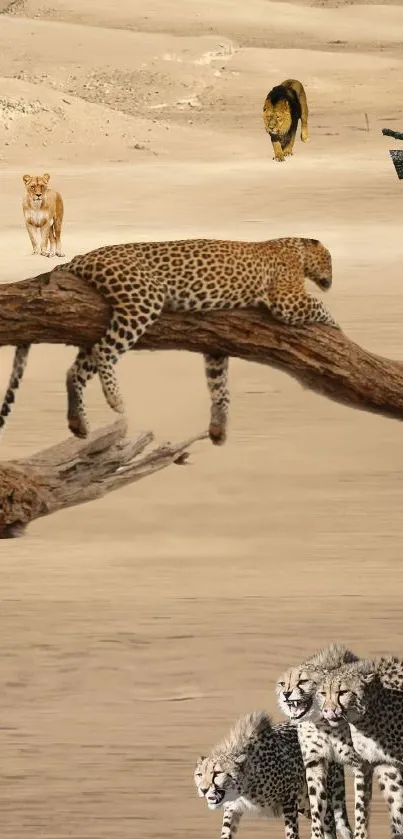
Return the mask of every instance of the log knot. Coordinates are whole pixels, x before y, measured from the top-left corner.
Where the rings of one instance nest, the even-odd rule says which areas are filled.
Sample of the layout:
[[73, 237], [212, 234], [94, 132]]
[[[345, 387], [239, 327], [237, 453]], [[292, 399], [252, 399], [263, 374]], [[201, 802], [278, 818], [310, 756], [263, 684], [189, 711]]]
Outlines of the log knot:
[[20, 468], [12, 464], [1, 464], [0, 469], [0, 538], [6, 538], [12, 535], [17, 535], [17, 531], [22, 531], [31, 519], [47, 514], [49, 505], [49, 494], [42, 484], [40, 479], [30, 470]]

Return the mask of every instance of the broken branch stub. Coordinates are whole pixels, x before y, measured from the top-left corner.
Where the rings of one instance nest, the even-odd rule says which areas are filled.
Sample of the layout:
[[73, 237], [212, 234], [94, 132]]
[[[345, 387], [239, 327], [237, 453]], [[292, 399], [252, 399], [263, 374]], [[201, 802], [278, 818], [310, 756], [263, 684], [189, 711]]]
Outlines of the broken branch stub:
[[141, 432], [134, 440], [126, 437], [126, 422], [121, 419], [111, 425], [93, 432], [83, 444], [72, 438], [34, 455], [20, 460], [0, 463], [0, 538], [9, 538], [21, 535], [29, 523], [35, 519], [54, 513], [61, 509], [88, 502], [136, 481], [140, 480], [170, 465], [185, 463], [189, 455], [188, 448], [194, 443], [207, 437], [207, 432], [178, 443], [165, 443], [145, 454], [145, 450], [154, 438], [152, 432]]

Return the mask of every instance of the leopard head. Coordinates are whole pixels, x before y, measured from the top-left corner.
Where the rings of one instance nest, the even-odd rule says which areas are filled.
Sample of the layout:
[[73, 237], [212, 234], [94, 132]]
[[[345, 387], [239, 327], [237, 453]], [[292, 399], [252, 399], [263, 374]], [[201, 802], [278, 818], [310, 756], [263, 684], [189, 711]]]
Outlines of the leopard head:
[[316, 283], [324, 291], [330, 289], [332, 282], [332, 261], [330, 252], [318, 239], [302, 239], [304, 247], [304, 271], [306, 278]]

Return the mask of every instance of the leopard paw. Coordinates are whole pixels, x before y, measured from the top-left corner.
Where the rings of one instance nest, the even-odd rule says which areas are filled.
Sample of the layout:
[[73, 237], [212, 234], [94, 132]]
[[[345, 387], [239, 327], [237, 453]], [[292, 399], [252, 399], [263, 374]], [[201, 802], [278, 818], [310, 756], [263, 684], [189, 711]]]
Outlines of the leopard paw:
[[215, 423], [211, 423], [209, 427], [209, 436], [211, 441], [214, 445], [219, 446], [224, 445], [227, 436], [225, 427], [219, 424]]

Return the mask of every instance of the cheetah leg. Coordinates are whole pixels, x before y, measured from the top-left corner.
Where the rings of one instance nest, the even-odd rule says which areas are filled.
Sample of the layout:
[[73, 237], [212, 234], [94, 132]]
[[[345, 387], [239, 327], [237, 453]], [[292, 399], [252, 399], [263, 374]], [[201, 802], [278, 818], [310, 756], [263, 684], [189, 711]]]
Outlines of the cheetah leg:
[[366, 766], [359, 768], [355, 767], [354, 772], [355, 806], [355, 826], [354, 839], [369, 839], [369, 825], [370, 811], [372, 796], [373, 766]]
[[221, 445], [225, 443], [227, 431], [227, 424], [229, 404], [228, 373], [228, 356], [206, 354], [204, 357], [206, 380], [211, 400], [211, 413], [209, 429], [209, 433], [210, 439], [214, 445]]
[[326, 761], [320, 760], [310, 760], [305, 767], [307, 784], [310, 803], [311, 815], [311, 839], [326, 839], [325, 828], [325, 817], [328, 806], [327, 797], [327, 779], [328, 767]]
[[285, 834], [285, 839], [299, 839], [298, 812], [298, 808], [297, 797], [295, 799], [287, 802], [283, 807]]
[[226, 805], [224, 808], [221, 833], [221, 839], [233, 839], [237, 832], [243, 814], [241, 810], [237, 810], [234, 806]]
[[280, 283], [273, 282], [270, 288], [270, 300], [265, 302], [270, 311], [275, 318], [291, 326], [298, 326], [315, 323], [322, 323], [340, 330], [339, 326], [329, 311], [320, 300], [306, 293], [302, 283], [299, 288], [296, 288], [295, 280], [290, 278], [286, 282], [283, 278]]
[[164, 294], [159, 290], [153, 293], [149, 288], [150, 306], [150, 313], [146, 316], [141, 312], [137, 304], [127, 304], [124, 310], [114, 309], [110, 326], [103, 338], [88, 351], [80, 350], [76, 359], [67, 374], [68, 407], [68, 427], [76, 437], [86, 437], [88, 433], [88, 426], [85, 415], [83, 396], [84, 387], [96, 371], [99, 376], [106, 401], [113, 410], [119, 413], [124, 413], [124, 404], [119, 389], [114, 366], [124, 353], [134, 348], [139, 339], [161, 313], [165, 299]]
[[[324, 819], [324, 833], [325, 839], [337, 839], [335, 818], [331, 806], [330, 801], [328, 801], [328, 805], [326, 811]], [[352, 839], [352, 834], [350, 834], [349, 839]]]
[[375, 770], [378, 779], [381, 792], [388, 805], [391, 827], [391, 833], [392, 839], [403, 839], [403, 771], [395, 766], [387, 765], [377, 766]]
[[353, 839], [353, 833], [348, 818], [345, 796], [345, 780], [344, 767], [335, 763], [331, 763], [329, 767], [327, 788], [329, 805], [326, 812], [326, 819], [331, 818], [333, 825], [330, 821], [328, 830], [335, 835], [337, 830], [342, 839]]
[[283, 150], [280, 141], [276, 141], [272, 140], [271, 142], [273, 147], [274, 155], [273, 159], [277, 161], [278, 162], [283, 162], [285, 159]]
[[310, 821], [311, 816], [310, 811], [310, 807], [308, 791], [305, 784], [304, 787], [299, 793], [298, 800], [298, 812]]

